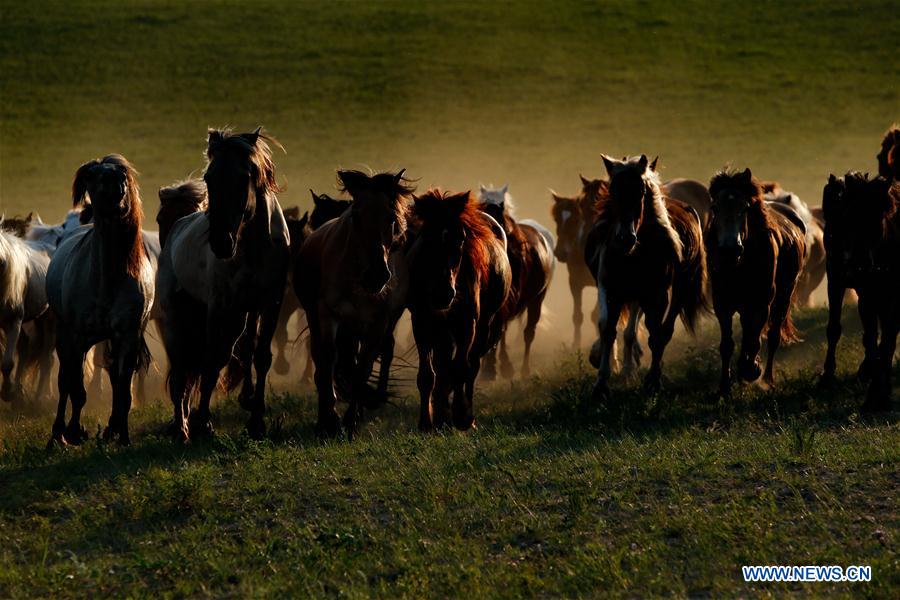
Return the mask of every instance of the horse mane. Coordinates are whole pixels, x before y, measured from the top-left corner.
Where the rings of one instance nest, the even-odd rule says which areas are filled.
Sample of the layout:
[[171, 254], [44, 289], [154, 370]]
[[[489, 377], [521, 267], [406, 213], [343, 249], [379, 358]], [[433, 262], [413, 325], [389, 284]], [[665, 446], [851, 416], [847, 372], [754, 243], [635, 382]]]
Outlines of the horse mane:
[[163, 245], [176, 221], [186, 216], [206, 209], [208, 205], [208, 196], [205, 182], [201, 179], [188, 179], [159, 189], [160, 206], [156, 219], [160, 233], [160, 244]]
[[[213, 160], [214, 155], [222, 151], [230, 151], [238, 153], [248, 161], [251, 166], [251, 175], [257, 196], [270, 194], [276, 194], [283, 191], [276, 181], [275, 174], [275, 166], [271, 151], [270, 144], [283, 150], [283, 146], [273, 137], [259, 127], [254, 133], [236, 133], [230, 128], [208, 129], [208, 142], [206, 155], [207, 161], [207, 170]], [[251, 214], [255, 213], [256, 203], [256, 197], [248, 207]]]
[[0, 230], [0, 282], [0, 306], [10, 306], [15, 307], [22, 304], [28, 275], [26, 266], [28, 259], [28, 247], [26, 242], [11, 232]]
[[747, 214], [749, 228], [753, 231], [775, 233], [776, 227], [770, 216], [765, 203], [765, 197], [764, 184], [752, 176], [749, 182], [743, 177], [743, 172], [727, 167], [715, 173], [710, 183], [710, 195], [714, 200], [723, 190], [732, 189], [739, 191], [751, 199]]
[[885, 133], [882, 142], [882, 147], [880, 155], [884, 155], [885, 162], [896, 174], [898, 167], [897, 163], [900, 159], [900, 125], [893, 123]]
[[581, 194], [578, 198], [579, 209], [585, 221], [592, 222], [598, 219], [602, 211], [602, 205], [609, 199], [609, 181], [605, 179], [592, 179], [584, 182]]
[[22, 217], [17, 215], [12, 217], [5, 217], [0, 218], [0, 230], [11, 232], [19, 238], [25, 238], [31, 226], [30, 214], [28, 217]]
[[466, 237], [463, 247], [463, 254], [473, 272], [483, 281], [488, 278], [491, 260], [487, 242], [495, 236], [493, 230], [487, 222], [480, 208], [480, 203], [471, 192], [465, 192], [465, 203], [453, 202], [464, 195], [450, 193], [433, 187], [420, 196], [415, 196], [411, 214], [425, 227], [436, 224], [442, 225], [457, 222], [462, 225], [466, 233]]
[[407, 200], [415, 190], [415, 183], [402, 174], [406, 171], [402, 169], [399, 173], [381, 172], [373, 175], [359, 170], [339, 170], [337, 174], [338, 190], [353, 197], [348, 185], [347, 181], [368, 181], [368, 185], [384, 194], [391, 199], [389, 207], [395, 219], [400, 226], [401, 230], [405, 230], [407, 217], [410, 211]]
[[72, 186], [73, 208], [85, 208], [90, 205], [89, 194], [87, 188], [87, 175], [93, 167], [106, 164], [118, 166], [125, 173], [126, 181], [127, 212], [116, 216], [113, 224], [116, 230], [122, 234], [122, 242], [127, 245], [127, 253], [125, 257], [125, 271], [134, 278], [139, 278], [142, 269], [145, 256], [145, 250], [141, 233], [143, 217], [142, 203], [137, 178], [138, 173], [131, 163], [124, 157], [118, 154], [110, 154], [101, 159], [94, 159], [82, 165], [76, 172]]

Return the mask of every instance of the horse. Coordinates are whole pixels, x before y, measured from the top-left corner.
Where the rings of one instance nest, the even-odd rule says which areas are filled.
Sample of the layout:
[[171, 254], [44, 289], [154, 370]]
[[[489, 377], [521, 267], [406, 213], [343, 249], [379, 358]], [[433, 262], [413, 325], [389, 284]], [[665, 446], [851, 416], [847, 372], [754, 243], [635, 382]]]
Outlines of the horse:
[[[663, 183], [661, 189], [665, 197], [678, 200], [686, 204], [692, 208], [698, 213], [703, 227], [705, 228], [709, 221], [710, 215], [710, 208], [712, 201], [709, 191], [706, 185], [697, 180], [684, 178], [676, 178]], [[657, 157], [654, 161], [653, 170], [655, 171]]]
[[879, 175], [888, 180], [900, 180], [900, 126], [895, 123], [885, 132], [882, 142], [880, 151], [877, 156]]
[[891, 372], [900, 322], [900, 183], [880, 176], [871, 179], [858, 175], [846, 177], [844, 205], [846, 271], [849, 283], [856, 287], [859, 297], [859, 306], [864, 328], [864, 342], [869, 363], [865, 374], [870, 380], [867, 396], [861, 410], [868, 412], [890, 410]]
[[36, 216], [30, 224], [25, 237], [26, 240], [31, 241], [41, 242], [52, 247], [54, 251], [66, 238], [77, 230], [82, 225], [81, 216], [84, 208], [80, 207], [68, 211], [63, 222], [55, 225], [46, 225], [41, 221], [39, 216]]
[[826, 270], [826, 262], [823, 226], [809, 207], [796, 194], [784, 190], [775, 183], [773, 188], [764, 192], [764, 198], [767, 203], [773, 203], [790, 207], [802, 221], [806, 232], [807, 259], [794, 293], [794, 301], [797, 306], [804, 307], [812, 306], [812, 295], [825, 278]]
[[705, 308], [704, 288], [706, 281], [706, 269], [700, 218], [689, 206], [677, 201], [667, 202], [660, 188], [660, 180], [645, 155], [618, 161], [603, 155], [603, 161], [610, 178], [606, 201], [599, 204], [597, 221], [591, 229], [585, 248], [585, 261], [595, 274], [598, 290], [600, 340], [595, 344], [599, 367], [592, 395], [597, 402], [609, 399], [610, 363], [620, 315], [626, 306], [636, 303], [645, 316], [652, 358], [650, 369], [645, 378], [644, 387], [650, 391], [658, 390], [661, 384], [663, 353], [673, 333], [676, 318], [680, 315], [687, 329], [692, 332], [699, 313]]
[[[6, 229], [7, 219], [0, 218], [0, 331], [4, 344], [0, 366], [3, 380], [0, 390], [0, 399], [10, 402], [20, 402], [24, 397], [23, 381], [36, 368], [39, 372], [37, 391], [38, 398], [49, 393], [49, 380], [53, 362], [53, 320], [48, 308], [45, 280], [52, 249], [45, 244], [27, 241]], [[22, 233], [21, 227], [16, 226], [15, 231]], [[16, 370], [14, 379], [12, 373], [14, 366]]]
[[342, 423], [335, 409], [335, 391], [336, 375], [346, 375], [350, 380], [346, 386], [349, 406], [342, 422], [350, 437], [355, 434], [362, 404], [371, 399], [367, 381], [379, 352], [386, 352], [385, 344], [392, 344], [393, 316], [402, 312], [408, 281], [395, 275], [402, 267], [402, 252], [397, 252], [407, 227], [408, 199], [414, 188], [404, 177], [404, 169], [396, 173], [384, 172], [373, 175], [354, 170], [342, 170], [337, 173], [340, 189], [353, 197], [351, 207], [340, 216], [327, 222], [309, 235], [293, 265], [294, 289], [307, 316], [318, 398], [317, 434], [324, 436], [336, 436]]
[[[411, 314], [413, 330], [419, 357], [417, 384], [420, 395], [419, 430], [429, 431], [452, 423], [457, 429], [468, 430], [475, 425], [473, 406], [474, 385], [484, 354], [497, 343], [508, 315], [504, 310], [513, 288], [512, 272], [507, 253], [506, 237], [502, 227], [488, 214], [481, 211], [480, 204], [470, 192], [452, 194], [433, 189], [414, 199], [413, 212], [418, 231], [407, 252], [410, 279], [417, 285], [411, 286], [407, 303]], [[452, 408], [450, 404], [451, 390], [453, 394]]]
[[727, 398], [731, 392], [731, 361], [734, 349], [732, 322], [735, 313], [739, 313], [742, 329], [742, 339], [737, 371], [740, 377], [749, 382], [757, 380], [762, 373], [758, 357], [763, 330], [767, 327], [767, 361], [763, 380], [772, 387], [775, 382], [774, 358], [781, 343], [799, 339], [790, 314], [793, 297], [806, 260], [807, 251], [804, 221], [795, 214], [793, 220], [781, 212], [782, 203], [766, 204], [762, 187], [749, 169], [739, 172], [725, 169], [717, 173], [711, 180], [710, 190], [713, 200], [711, 215], [705, 238], [714, 312], [719, 323], [721, 335], [720, 349], [721, 365], [720, 393]]
[[[244, 335], [239, 364], [246, 365], [240, 398], [241, 406], [251, 414], [246, 426], [250, 437], [259, 438], [265, 436], [265, 384], [272, 358], [271, 344], [285, 288], [289, 258], [289, 232], [275, 193], [280, 191], [269, 144], [279, 144], [259, 128], [250, 133], [235, 133], [230, 130], [209, 129], [204, 177], [209, 208], [184, 216], [171, 225], [160, 257], [157, 286], [163, 318], [163, 341], [169, 360], [168, 387], [174, 410], [172, 432], [180, 441], [213, 433], [209, 404], [221, 371], [230, 360], [236, 341]], [[199, 385], [198, 409], [191, 411], [191, 396]], [[251, 361], [256, 373], [255, 386], [250, 368]]]
[[[326, 194], [317, 194], [309, 189], [313, 202], [313, 210], [300, 218], [298, 206], [296, 216], [287, 219], [291, 232], [291, 250], [292, 258], [299, 254], [299, 250], [308, 235], [325, 223], [343, 214], [351, 206], [351, 200], [335, 199]], [[276, 350], [276, 356], [274, 366], [275, 372], [281, 375], [287, 375], [290, 366], [287, 359], [288, 331], [287, 327], [290, 317], [301, 309], [297, 296], [293, 293], [291, 272], [289, 272], [288, 288], [286, 291], [278, 324], [274, 338]], [[312, 381], [312, 353], [308, 351], [304, 372], [301, 376], [301, 380], [307, 382]], [[309, 351], [309, 342], [306, 347]], [[298, 231], [293, 231], [296, 226]]]
[[[58, 378], [59, 400], [56, 418], [53, 424], [50, 443], [79, 444], [87, 436], [80, 424], [80, 413], [86, 401], [83, 373], [86, 352], [95, 344], [109, 339], [108, 365], [113, 397], [111, 415], [103, 436], [105, 440], [117, 439], [122, 446], [129, 444], [128, 417], [131, 406], [131, 386], [133, 373], [150, 360], [143, 334], [154, 298], [153, 272], [141, 236], [142, 206], [134, 167], [123, 156], [114, 154], [84, 163], [76, 172], [73, 183], [73, 207], [83, 207], [89, 197], [93, 210], [94, 227], [79, 228], [60, 244], [50, 261], [46, 277], [48, 301], [56, 321], [56, 350], [60, 365]], [[64, 422], [68, 399], [72, 405], [72, 412], [68, 425]]]
[[169, 235], [171, 227], [181, 218], [200, 211], [205, 211], [208, 207], [208, 196], [205, 182], [201, 179], [188, 179], [159, 189], [158, 194], [160, 205], [156, 220], [159, 228], [159, 240], [160, 246], [164, 245]]
[[[543, 302], [550, 285], [556, 265], [554, 253], [555, 241], [550, 231], [536, 221], [528, 219], [517, 221], [513, 215], [514, 205], [507, 186], [497, 189], [490, 189], [480, 185], [479, 202], [481, 210], [488, 214], [503, 227], [507, 241], [507, 254], [511, 269], [513, 283], [510, 298], [511, 305], [508, 312], [510, 320], [527, 312], [524, 334], [525, 347], [521, 370], [522, 376], [528, 377], [530, 373], [529, 357], [537, 325], [540, 320]], [[506, 350], [506, 336], [507, 324], [504, 323], [499, 345], [501, 374], [507, 378], [512, 377], [514, 371]], [[497, 347], [491, 347], [485, 365], [485, 379], [494, 379]]]

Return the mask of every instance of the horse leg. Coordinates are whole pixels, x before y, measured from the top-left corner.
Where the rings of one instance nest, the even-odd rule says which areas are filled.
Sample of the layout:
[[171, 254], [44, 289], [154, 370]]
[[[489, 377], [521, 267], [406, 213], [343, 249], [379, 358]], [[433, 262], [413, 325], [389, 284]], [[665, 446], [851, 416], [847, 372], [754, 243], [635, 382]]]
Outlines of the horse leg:
[[487, 353], [482, 377], [486, 382], [490, 382], [496, 380], [496, 366], [498, 349], [499, 343], [490, 348]]
[[836, 348], [842, 334], [841, 316], [845, 286], [835, 278], [829, 277], [827, 284], [828, 306], [828, 319], [826, 331], [828, 345], [820, 383], [825, 384], [833, 382], [836, 368]]
[[[432, 332], [434, 335], [432, 361], [435, 374], [435, 381], [432, 394], [433, 400], [433, 422], [436, 430], [454, 423], [454, 415], [451, 409], [450, 394], [454, 387], [453, 340], [448, 330], [442, 329], [450, 326], [445, 322], [442, 328]], [[454, 409], [456, 401], [454, 398]]]
[[624, 367], [623, 374], [627, 380], [631, 380], [636, 374], [636, 372], [640, 365], [643, 352], [638, 339], [638, 331], [641, 315], [640, 307], [638, 303], [632, 303], [629, 307], [629, 318], [623, 334], [624, 342]]
[[315, 373], [314, 377], [318, 396], [318, 417], [316, 427], [317, 435], [322, 436], [334, 437], [341, 431], [341, 420], [335, 409], [336, 399], [334, 387], [334, 374], [336, 359], [336, 346], [337, 324], [333, 319], [318, 316], [317, 312], [307, 312], [310, 335], [312, 356], [315, 363]]
[[44, 331], [40, 334], [38, 339], [39, 349], [41, 356], [39, 364], [39, 377], [36, 390], [38, 399], [42, 401], [50, 396], [50, 381], [54, 359], [54, 353], [52, 349], [52, 322], [47, 325], [43, 325]]
[[575, 282], [570, 274], [569, 282], [570, 290], [573, 300], [573, 313], [572, 318], [574, 330], [573, 343], [573, 349], [577, 351], [581, 348], [581, 329], [583, 320], [582, 305], [582, 291], [583, 287], [579, 283]]
[[508, 354], [506, 340], [508, 328], [508, 323], [503, 326], [499, 345], [500, 347], [499, 355], [500, 359], [500, 371], [502, 376], [506, 379], [511, 379], [514, 375], [514, 368]]
[[[761, 346], [761, 338], [762, 332], [768, 318], [766, 307], [768, 303], [765, 298], [757, 302], [746, 302], [747, 308], [740, 315], [742, 330], [741, 351], [738, 362], [738, 375], [744, 380], [748, 382], [756, 381], [762, 373], [758, 356]], [[758, 308], [753, 310], [755, 304]]]
[[[81, 427], [80, 420], [81, 412], [86, 403], [87, 397], [84, 385], [84, 367], [85, 353], [78, 348], [76, 344], [65, 335], [57, 344], [57, 351], [60, 361], [60, 375], [59, 382], [61, 391], [64, 385], [72, 406], [72, 413], [68, 424], [63, 433], [65, 443], [78, 445], [88, 437], [86, 431]], [[63, 391], [60, 395], [60, 407], [64, 416]], [[57, 418], [61, 416], [58, 411]], [[66, 365], [65, 370], [62, 364]]]
[[469, 392], [473, 391], [471, 386], [467, 386], [472, 371], [478, 372], [473, 367], [471, 359], [472, 351], [476, 330], [476, 321], [474, 317], [460, 321], [455, 337], [456, 353], [452, 360], [451, 371], [453, 394], [452, 415], [454, 426], [461, 431], [467, 431], [474, 426], [473, 399]]
[[100, 399], [102, 396], [102, 373], [106, 359], [106, 348], [105, 343], [101, 343], [94, 346], [90, 358], [92, 362], [91, 377], [88, 396]]
[[530, 377], [530, 352], [533, 341], [535, 337], [536, 329], [541, 317], [542, 306], [546, 292], [546, 290], [528, 304], [527, 308], [526, 325], [524, 331], [524, 341], [525, 345], [521, 371], [522, 377]]
[[[275, 333], [279, 328], [279, 318], [280, 305], [266, 308], [259, 317], [259, 335], [253, 357], [253, 363], [256, 374], [256, 385], [250, 419], [246, 425], [248, 433], [252, 439], [262, 439], [266, 434], [265, 417], [265, 395], [268, 372], [272, 364], [271, 342]], [[252, 324], [248, 318], [248, 327]]]
[[857, 377], [864, 382], [869, 381], [877, 368], [878, 360], [878, 316], [875, 301], [870, 290], [858, 290], [858, 309], [863, 328], [862, 339], [864, 350], [864, 358], [859, 367]]
[[767, 339], [767, 359], [765, 372], [763, 377], [765, 382], [770, 386], [774, 386], [775, 381], [774, 366], [774, 359], [782, 340], [782, 326], [790, 313], [792, 296], [794, 291], [794, 286], [789, 285], [779, 287], [771, 306]]
[[418, 427], [420, 431], [432, 431], [434, 427], [432, 414], [431, 397], [434, 388], [435, 376], [433, 365], [433, 337], [430, 319], [419, 317], [413, 312], [412, 317], [412, 328], [418, 355], [417, 387], [420, 395], [420, 414]]
[[51, 433], [51, 437], [48, 443], [48, 448], [56, 444], [65, 444], [66, 442], [64, 435], [66, 425], [65, 421], [66, 409], [69, 393], [69, 384], [71, 377], [70, 372], [73, 365], [73, 360], [78, 360], [77, 354], [73, 355], [68, 344], [61, 343], [65, 336], [58, 336], [56, 347], [57, 354], [59, 358], [58, 387], [59, 396], [56, 417], [52, 426]]
[[172, 433], [178, 442], [187, 442], [190, 436], [189, 431], [188, 420], [190, 409], [190, 390], [187, 389], [188, 382], [186, 373], [175, 365], [171, 365], [168, 377], [169, 394], [173, 405], [174, 414], [171, 426]]
[[284, 298], [280, 307], [277, 323], [273, 336], [273, 340], [276, 350], [276, 356], [274, 364], [274, 369], [277, 375], [287, 375], [290, 369], [290, 365], [287, 359], [288, 333], [288, 327], [291, 315], [296, 311], [296, 302], [292, 302], [290, 298], [292, 297], [296, 298], [292, 289], [285, 288]]
[[210, 435], [214, 432], [211, 422], [210, 402], [221, 372], [231, 360], [234, 346], [242, 334], [247, 322], [246, 315], [234, 312], [218, 311], [211, 309], [207, 312], [205, 351], [200, 378], [200, 396], [197, 410], [189, 412], [188, 421], [191, 438], [201, 435]]
[[16, 351], [23, 321], [22, 317], [17, 315], [16, 317], [8, 321], [4, 329], [6, 344], [2, 360], [2, 375], [3, 381], [0, 390], [0, 398], [6, 402], [18, 401], [22, 395], [22, 390], [20, 385], [13, 383], [11, 376], [14, 365]]
[[[644, 389], [651, 392], [657, 392], [661, 387], [662, 361], [665, 349], [673, 334], [675, 320], [678, 314], [677, 298], [673, 296], [672, 301], [668, 302], [667, 294], [655, 299], [644, 307], [645, 322], [649, 335], [648, 342], [651, 352], [651, 364], [644, 381]], [[665, 311], [668, 303], [668, 313]]]
[[[615, 350], [615, 342], [617, 335], [618, 322], [624, 303], [609, 297], [602, 285], [598, 285], [599, 322], [600, 336], [598, 342], [594, 344], [597, 349], [596, 356], [597, 378], [592, 391], [592, 397], [594, 401], [603, 402], [607, 401], [610, 396], [608, 382], [611, 375], [611, 367], [612, 355]], [[592, 349], [592, 356], [595, 354]]]
[[257, 339], [258, 323], [257, 313], [253, 312], [248, 314], [245, 328], [235, 348], [238, 360], [243, 371], [242, 385], [238, 398], [240, 407], [247, 412], [252, 411], [254, 406], [254, 386], [252, 366], [255, 349], [259, 343]]
[[[306, 342], [306, 350], [307, 350], [305, 367], [301, 377], [301, 381], [309, 383], [312, 382], [313, 376], [313, 365], [311, 336], [307, 335]], [[309, 324], [307, 322], [307, 329], [309, 328]]]
[[[881, 321], [881, 341], [878, 351], [878, 364], [873, 370], [867, 393], [867, 397], [862, 407], [863, 412], [876, 412], [889, 411], [891, 407], [891, 374], [894, 356], [896, 349], [896, 340], [898, 333], [898, 327], [897, 316], [888, 308]], [[883, 302], [889, 305], [891, 301], [885, 300]]]
[[395, 348], [395, 339], [393, 330], [386, 332], [381, 345], [379, 371], [376, 398], [379, 404], [386, 402], [388, 397], [388, 388], [390, 375], [390, 371], [394, 356]]

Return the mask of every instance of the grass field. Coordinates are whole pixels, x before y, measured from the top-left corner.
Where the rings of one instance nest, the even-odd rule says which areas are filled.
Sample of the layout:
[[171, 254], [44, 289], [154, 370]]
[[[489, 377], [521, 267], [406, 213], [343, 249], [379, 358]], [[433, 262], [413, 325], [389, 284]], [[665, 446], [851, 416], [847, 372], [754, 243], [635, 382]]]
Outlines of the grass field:
[[[250, 442], [234, 399], [224, 399], [215, 407], [216, 437], [181, 448], [159, 434], [169, 415], [162, 397], [132, 413], [133, 447], [123, 449], [93, 441], [78, 449], [45, 451], [53, 409], [37, 406], [21, 415], [0, 404], [0, 597], [298, 596], [403, 597], [784, 596], [788, 594], [897, 597], [900, 586], [900, 429], [896, 412], [876, 418], [857, 414], [864, 390], [852, 377], [861, 355], [855, 310], [847, 308], [836, 389], [815, 387], [824, 351], [824, 310], [812, 308], [796, 317], [805, 342], [784, 349], [779, 388], [739, 387], [732, 403], [712, 395], [718, 377], [717, 332], [708, 322], [697, 339], [678, 337], [669, 350], [664, 393], [649, 397], [619, 381], [613, 386], [624, 406], [615, 412], [589, 402], [593, 370], [561, 344], [571, 339], [565, 272], [560, 269], [538, 339], [540, 377], [481, 387], [476, 398], [478, 431], [424, 436], [415, 432], [416, 398], [407, 386], [399, 389], [396, 405], [371, 415], [354, 443], [315, 441], [313, 391], [293, 383], [276, 385], [270, 400], [270, 440]], [[509, 182], [521, 215], [549, 221], [549, 188], [574, 193], [578, 173], [601, 175], [600, 152], [661, 154], [664, 176], [706, 179], [723, 164], [747, 165], [817, 205], [829, 171], [873, 170], [881, 133], [900, 116], [900, 82], [895, 73], [900, 14], [893, 0], [782, 2], [334, 2], [0, 1], [0, 213], [39, 211], [46, 222], [62, 219], [74, 170], [88, 158], [122, 152], [139, 168], [149, 228], [156, 213], [156, 188], [202, 170], [206, 127], [230, 124], [244, 130], [264, 124], [288, 150], [276, 157], [285, 205], [309, 205], [307, 189], [333, 190], [335, 167], [405, 167], [421, 184], [457, 189]], [[744, 584], [739, 569], [744, 564], [872, 565], [873, 581], [867, 584]], [[94, 400], [85, 419], [91, 432], [106, 420], [110, 406]]]

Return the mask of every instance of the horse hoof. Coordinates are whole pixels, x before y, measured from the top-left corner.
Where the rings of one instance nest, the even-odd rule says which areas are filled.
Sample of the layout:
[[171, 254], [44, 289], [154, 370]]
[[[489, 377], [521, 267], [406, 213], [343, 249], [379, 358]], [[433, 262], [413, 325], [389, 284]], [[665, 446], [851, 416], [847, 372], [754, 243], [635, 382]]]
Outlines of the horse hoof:
[[511, 363], [505, 362], [501, 364], [500, 371], [502, 377], [506, 379], [512, 379], [515, 374], [515, 370]]
[[661, 387], [661, 380], [658, 374], [649, 373], [644, 381], [643, 388], [645, 392], [650, 393], [656, 393], [660, 391]]
[[418, 430], [423, 433], [434, 433], [435, 429], [434, 425], [430, 419], [420, 419], [418, 426]]
[[453, 422], [455, 428], [460, 431], [468, 431], [474, 428], [475, 420], [473, 416], [467, 415], [462, 415], [454, 417]]
[[738, 366], [738, 375], [744, 380], [748, 382], [756, 381], [762, 375], [762, 370], [760, 365], [758, 359], [752, 361], [746, 360], [740, 360]]
[[864, 359], [861, 363], [858, 369], [857, 374], [857, 379], [862, 383], [869, 383], [872, 379], [872, 370], [869, 361]]
[[596, 381], [592, 390], [592, 400], [596, 403], [604, 404], [610, 400], [611, 393], [607, 383], [604, 381]]
[[599, 369], [600, 365], [601, 347], [600, 341], [598, 338], [592, 345], [588, 357], [590, 363], [594, 368]]
[[276, 359], [273, 366], [275, 373], [279, 375], [287, 375], [290, 369], [290, 365], [283, 355], [279, 355]]
[[332, 410], [330, 415], [320, 416], [315, 427], [316, 435], [319, 438], [333, 438], [337, 437], [341, 430], [341, 422], [340, 418], [335, 411]]
[[264, 439], [266, 435], [266, 426], [264, 420], [251, 418], [246, 424], [246, 428], [248, 435], [251, 439], [259, 441]]
[[214, 431], [213, 427], [209, 418], [204, 419], [197, 416], [197, 413], [191, 413], [188, 422], [189, 438], [209, 437], [213, 435]]
[[78, 446], [88, 439], [88, 435], [86, 431], [83, 427], [79, 426], [74, 427], [70, 425], [65, 431], [63, 435], [65, 444]]

